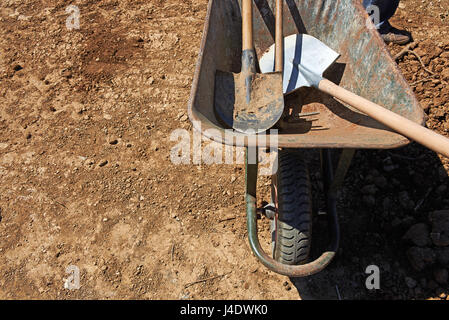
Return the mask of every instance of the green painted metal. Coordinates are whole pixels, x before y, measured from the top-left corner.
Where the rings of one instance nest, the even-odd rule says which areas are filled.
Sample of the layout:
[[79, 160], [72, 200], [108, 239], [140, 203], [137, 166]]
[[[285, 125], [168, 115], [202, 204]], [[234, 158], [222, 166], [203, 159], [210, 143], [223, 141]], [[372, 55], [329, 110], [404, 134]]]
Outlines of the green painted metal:
[[[331, 227], [332, 241], [330, 249], [322, 253], [320, 257], [309, 263], [301, 265], [289, 265], [283, 264], [277, 261], [264, 252], [260, 245], [258, 237], [257, 224], [256, 199], [257, 180], [258, 166], [257, 162], [252, 164], [248, 162], [248, 147], [246, 153], [246, 199], [247, 221], [247, 226], [249, 243], [252, 250], [255, 255], [264, 266], [277, 273], [291, 277], [299, 277], [310, 276], [323, 270], [332, 260], [335, 256], [338, 249], [339, 237], [338, 226], [338, 222]], [[333, 216], [336, 216], [336, 211]]]
[[[340, 54], [341, 58], [327, 72], [326, 77], [343, 87], [415, 122], [423, 124], [424, 114], [416, 98], [387, 49], [377, 31], [366, 27], [368, 17], [359, 0], [285, 0], [284, 11], [284, 34], [304, 33], [312, 35]], [[257, 145], [257, 139], [237, 132], [226, 136], [224, 130], [228, 127], [219, 120], [214, 111], [214, 103], [215, 91], [214, 82], [216, 71], [239, 72], [241, 68], [241, 13], [239, 0], [210, 0], [198, 61], [189, 102], [189, 116], [196, 130], [200, 130], [206, 136], [218, 142], [232, 145], [236, 144], [237, 138], [244, 138], [243, 145], [252, 146]], [[289, 148], [367, 148], [384, 149], [400, 147], [409, 143], [408, 139], [362, 114], [310, 89], [316, 96], [316, 105], [312, 108], [300, 112], [321, 112], [317, 118], [324, 130], [307, 129], [303, 126], [287, 131], [279, 130], [278, 146]], [[254, 39], [256, 51], [259, 58], [274, 42], [274, 14], [275, 0], [254, 0]], [[301, 107], [301, 99], [290, 102]]]

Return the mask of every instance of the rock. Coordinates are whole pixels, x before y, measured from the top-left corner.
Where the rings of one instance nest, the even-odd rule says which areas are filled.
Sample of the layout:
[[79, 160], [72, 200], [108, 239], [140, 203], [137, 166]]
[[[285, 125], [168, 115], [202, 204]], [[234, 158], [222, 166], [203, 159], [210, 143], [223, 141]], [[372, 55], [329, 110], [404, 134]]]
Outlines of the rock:
[[414, 295], [417, 296], [421, 295], [422, 293], [422, 291], [420, 287], [418, 285], [414, 290]]
[[439, 211], [435, 211], [429, 214], [429, 219], [432, 224], [432, 230], [430, 236], [432, 240], [435, 245], [443, 247], [445, 246], [449, 246], [449, 210], [441, 210]]
[[446, 284], [448, 280], [448, 273], [447, 269], [441, 268], [436, 268], [433, 273], [435, 281], [440, 284]]
[[72, 77], [72, 73], [70, 69], [63, 69], [61, 72], [61, 76], [66, 78], [70, 78]]
[[407, 210], [412, 210], [414, 207], [415, 206], [413, 201], [411, 200], [407, 191], [403, 191], [398, 194], [398, 199], [401, 206], [403, 208]]
[[400, 219], [397, 217], [395, 217], [391, 222], [391, 227], [393, 228], [397, 228], [401, 226], [401, 221], [402, 223], [401, 219]]
[[421, 271], [427, 267], [435, 263], [436, 258], [436, 254], [435, 253], [432, 249], [428, 248], [414, 247], [412, 247], [407, 250], [406, 254], [409, 261], [412, 267], [417, 271]]
[[431, 110], [433, 114], [434, 117], [439, 118], [443, 118], [445, 115], [445, 110], [439, 105], [435, 104], [435, 101], [434, 103], [435, 107]]
[[388, 211], [391, 207], [391, 199], [389, 197], [385, 197], [382, 203], [384, 211]]
[[447, 186], [445, 185], [440, 185], [436, 190], [437, 193], [441, 195], [442, 195], [446, 194], [447, 188]]
[[407, 231], [403, 237], [403, 240], [410, 241], [415, 245], [420, 247], [424, 247], [430, 245], [431, 241], [429, 235], [429, 230], [428, 226], [424, 223], [418, 223], [409, 228], [409, 230]]
[[428, 284], [428, 288], [431, 290], [436, 290], [434, 289], [438, 288], [438, 285], [434, 280], [430, 280]]
[[442, 167], [439, 167], [438, 171], [439, 179], [442, 181], [446, 180], [448, 177], [448, 175], [446, 171], [445, 167], [441, 166]]
[[374, 178], [374, 182], [377, 187], [381, 188], [381, 189], [386, 187], [388, 183], [386, 178], [383, 176], [379, 176]]
[[419, 282], [421, 287], [425, 289], [427, 288], [427, 279], [425, 278], [421, 278]]
[[417, 284], [417, 282], [413, 279], [409, 277], [405, 277], [405, 282], [407, 286], [411, 289], [415, 288]]
[[446, 81], [449, 81], [449, 68], [444, 69], [441, 73], [441, 78]]
[[362, 193], [366, 195], [375, 195], [378, 190], [376, 186], [374, 184], [370, 184], [365, 186], [361, 189]]
[[366, 204], [368, 206], [374, 206], [376, 201], [375, 202], [375, 198], [371, 195], [364, 195], [362, 199], [365, 205]]
[[447, 248], [441, 248], [436, 249], [437, 261], [442, 265], [449, 265], [449, 247]]
[[108, 160], [101, 160], [98, 165], [100, 167], [102, 167], [106, 165], [107, 163], [108, 165]]
[[13, 70], [16, 72], [17, 72], [23, 69], [23, 67], [21, 65], [17, 64], [13, 66]]

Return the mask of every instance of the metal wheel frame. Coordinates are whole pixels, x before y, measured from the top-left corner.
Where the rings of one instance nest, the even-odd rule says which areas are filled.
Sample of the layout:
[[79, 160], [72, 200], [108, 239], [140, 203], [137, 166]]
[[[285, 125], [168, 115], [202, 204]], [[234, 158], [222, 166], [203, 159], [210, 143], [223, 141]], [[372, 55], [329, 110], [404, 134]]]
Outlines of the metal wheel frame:
[[[329, 221], [329, 225], [331, 240], [328, 250], [322, 253], [320, 257], [306, 264], [298, 265], [288, 265], [278, 262], [262, 250], [258, 237], [257, 220], [256, 195], [258, 167], [258, 155], [250, 162], [248, 148], [246, 148], [245, 166], [247, 226], [249, 242], [252, 251], [262, 264], [274, 272], [291, 277], [299, 277], [310, 276], [323, 270], [333, 259], [338, 251], [340, 236], [340, 232], [336, 208], [337, 192], [341, 184], [348, 169], [355, 151], [354, 149], [343, 149], [340, 158], [336, 174], [334, 175], [331, 155], [329, 149], [320, 149], [322, 173], [326, 196], [326, 203]], [[258, 150], [255, 150], [256, 155]]]

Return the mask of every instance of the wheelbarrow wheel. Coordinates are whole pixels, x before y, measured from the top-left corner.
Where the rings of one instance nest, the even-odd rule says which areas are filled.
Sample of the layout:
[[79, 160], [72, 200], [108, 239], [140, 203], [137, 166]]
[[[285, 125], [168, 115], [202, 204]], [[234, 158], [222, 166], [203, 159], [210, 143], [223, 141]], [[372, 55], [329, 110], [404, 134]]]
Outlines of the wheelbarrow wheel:
[[305, 162], [300, 155], [296, 152], [288, 150], [280, 150], [279, 153], [278, 169], [276, 174], [272, 176], [272, 201], [277, 209], [276, 215], [271, 224], [273, 257], [278, 261], [285, 264], [294, 265], [306, 263], [309, 256], [311, 244], [312, 220], [311, 189], [307, 166]]

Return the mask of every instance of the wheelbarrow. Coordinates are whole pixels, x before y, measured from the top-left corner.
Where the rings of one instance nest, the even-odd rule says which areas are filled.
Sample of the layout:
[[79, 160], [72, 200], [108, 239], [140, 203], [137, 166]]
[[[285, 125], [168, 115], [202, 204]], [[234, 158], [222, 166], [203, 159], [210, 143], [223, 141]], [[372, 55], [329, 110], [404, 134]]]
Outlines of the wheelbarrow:
[[[237, 73], [241, 71], [242, 41], [242, 9], [240, 0], [210, 0], [188, 108], [189, 116], [194, 128], [210, 139], [223, 144], [246, 147], [246, 201], [247, 225], [250, 247], [260, 262], [273, 271], [291, 277], [301, 277], [314, 274], [324, 269], [336, 255], [339, 245], [340, 234], [336, 206], [337, 195], [356, 149], [390, 149], [407, 145], [411, 141], [360, 112], [313, 88], [303, 88], [285, 98], [284, 114], [274, 127], [277, 131], [278, 168], [272, 179], [273, 251], [268, 254], [262, 250], [258, 239], [256, 197], [258, 170], [258, 157], [253, 155], [259, 151], [258, 136], [230, 130], [229, 126], [221, 120], [214, 108], [216, 74], [218, 70]], [[367, 28], [368, 15], [359, 1], [311, 0], [286, 0], [283, 10], [284, 22], [284, 35], [307, 34], [319, 39], [341, 55], [333, 66], [326, 71], [325, 76], [342, 87], [368, 99], [418, 124], [424, 124], [424, 113], [416, 98], [391, 57], [383, 41], [374, 28]], [[311, 192], [307, 164], [303, 157], [304, 149], [316, 149], [320, 150], [322, 174], [331, 241], [328, 248], [316, 259], [310, 262], [311, 230]], [[275, 42], [275, 0], [254, 0], [253, 24], [255, 55], [260, 58]], [[340, 155], [335, 169], [331, 149], [340, 149]], [[267, 138], [266, 147], [270, 147], [271, 140]]]

